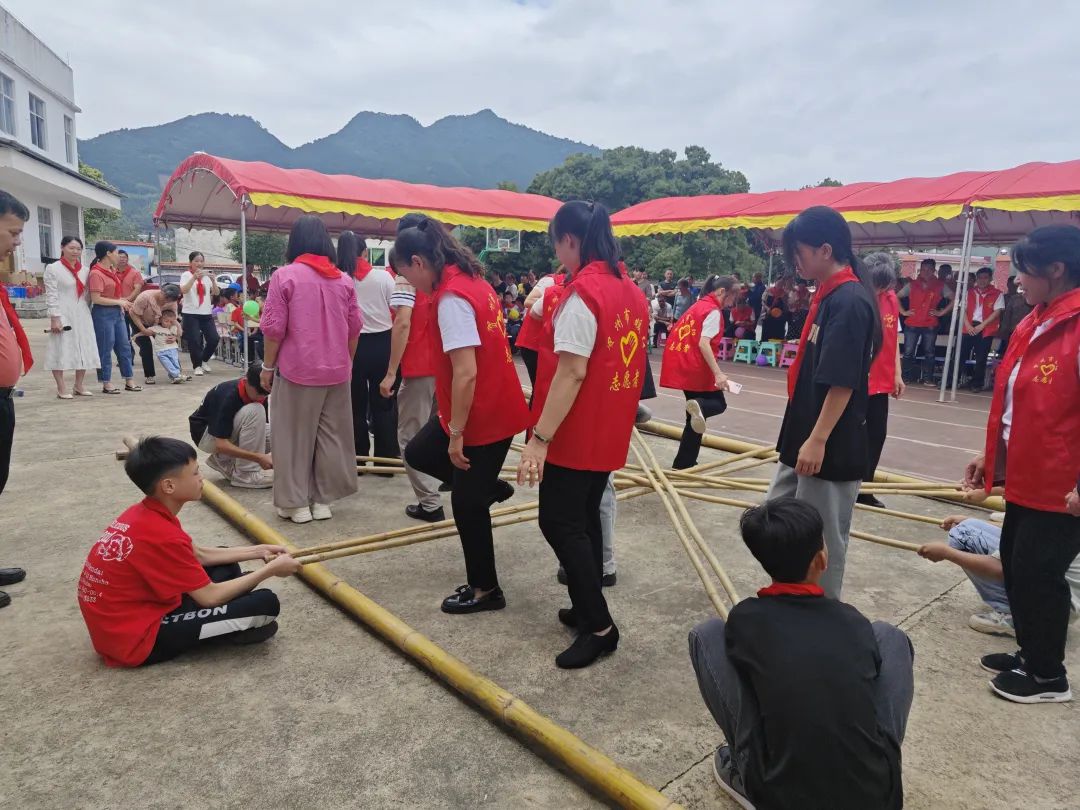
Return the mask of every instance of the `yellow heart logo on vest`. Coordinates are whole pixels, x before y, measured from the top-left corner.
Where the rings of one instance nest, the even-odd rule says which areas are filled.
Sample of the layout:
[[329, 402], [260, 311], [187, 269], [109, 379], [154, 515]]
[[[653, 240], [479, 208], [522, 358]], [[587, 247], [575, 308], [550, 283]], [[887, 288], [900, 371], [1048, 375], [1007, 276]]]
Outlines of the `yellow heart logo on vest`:
[[678, 337], [680, 340], [684, 340], [691, 334], [692, 330], [691, 324], [687, 323], [680, 327], [678, 331]]
[[635, 355], [639, 345], [639, 341], [637, 333], [631, 331], [620, 339], [620, 349], [624, 365], [628, 366]]

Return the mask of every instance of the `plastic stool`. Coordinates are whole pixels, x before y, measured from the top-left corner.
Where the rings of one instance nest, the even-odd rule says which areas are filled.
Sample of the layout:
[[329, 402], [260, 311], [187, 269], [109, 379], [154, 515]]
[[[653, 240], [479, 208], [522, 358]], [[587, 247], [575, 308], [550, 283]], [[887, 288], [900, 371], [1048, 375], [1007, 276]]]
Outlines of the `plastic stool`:
[[776, 367], [779, 361], [778, 350], [778, 344], [771, 341], [769, 342], [764, 342], [759, 345], [758, 352], [759, 356], [765, 356], [771, 366]]
[[758, 344], [752, 340], [741, 339], [737, 342], [735, 352], [733, 358], [733, 362], [742, 362], [753, 365], [756, 361]]
[[734, 339], [725, 337], [721, 339], [718, 349], [718, 359], [724, 361], [731, 359], [734, 353]]
[[785, 342], [783, 346], [780, 359], [780, 368], [788, 367], [793, 365], [798, 352], [799, 342]]

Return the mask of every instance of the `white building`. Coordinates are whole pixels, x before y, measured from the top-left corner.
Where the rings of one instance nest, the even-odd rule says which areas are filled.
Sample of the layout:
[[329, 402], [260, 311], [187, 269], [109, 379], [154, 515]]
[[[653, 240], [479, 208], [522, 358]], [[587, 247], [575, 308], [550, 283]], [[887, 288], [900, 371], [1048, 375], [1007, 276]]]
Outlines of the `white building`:
[[5, 9], [0, 6], [0, 188], [13, 194], [29, 208], [30, 218], [24, 232], [23, 245], [1, 270], [25, 271], [32, 275], [42, 274], [44, 258], [57, 259], [63, 234], [84, 236], [82, 208], [119, 210], [121, 198], [116, 192], [79, 175], [75, 117], [80, 111], [74, 100], [74, 79], [71, 67]]

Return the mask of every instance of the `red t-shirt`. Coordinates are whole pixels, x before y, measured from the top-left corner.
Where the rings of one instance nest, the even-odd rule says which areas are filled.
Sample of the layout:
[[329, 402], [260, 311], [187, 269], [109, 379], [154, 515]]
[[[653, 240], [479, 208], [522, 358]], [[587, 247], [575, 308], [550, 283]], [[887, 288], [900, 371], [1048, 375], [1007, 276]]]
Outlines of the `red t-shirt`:
[[95, 649], [109, 666], [137, 666], [145, 661], [152, 649], [163, 617], [180, 605], [182, 595], [210, 584], [208, 575], [195, 556], [191, 538], [182, 528], [178, 519], [156, 500], [146, 498], [123, 513], [104, 533], [89, 552], [78, 586], [79, 605]]

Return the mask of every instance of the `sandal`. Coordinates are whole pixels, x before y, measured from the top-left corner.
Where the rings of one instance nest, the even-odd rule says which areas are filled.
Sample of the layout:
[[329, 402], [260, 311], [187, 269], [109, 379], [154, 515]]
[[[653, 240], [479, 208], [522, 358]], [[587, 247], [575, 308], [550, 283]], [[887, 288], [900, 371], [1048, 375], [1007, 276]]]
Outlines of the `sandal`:
[[143, 386], [126, 384], [125, 383], [124, 390], [130, 392], [139, 392], [143, 391]]
[[73, 394], [77, 397], [92, 397], [93, 395], [92, 393], [86, 390], [81, 390], [75, 389]]
[[63, 394], [58, 393], [56, 398], [63, 400], [71, 400], [74, 398], [72, 394], [67, 393]]
[[155, 385], [157, 380], [153, 377], [148, 377], [146, 378], [145, 379], [145, 385]]
[[103, 388], [102, 391], [103, 394], [114, 395], [119, 395], [122, 393], [120, 389], [116, 388]]

